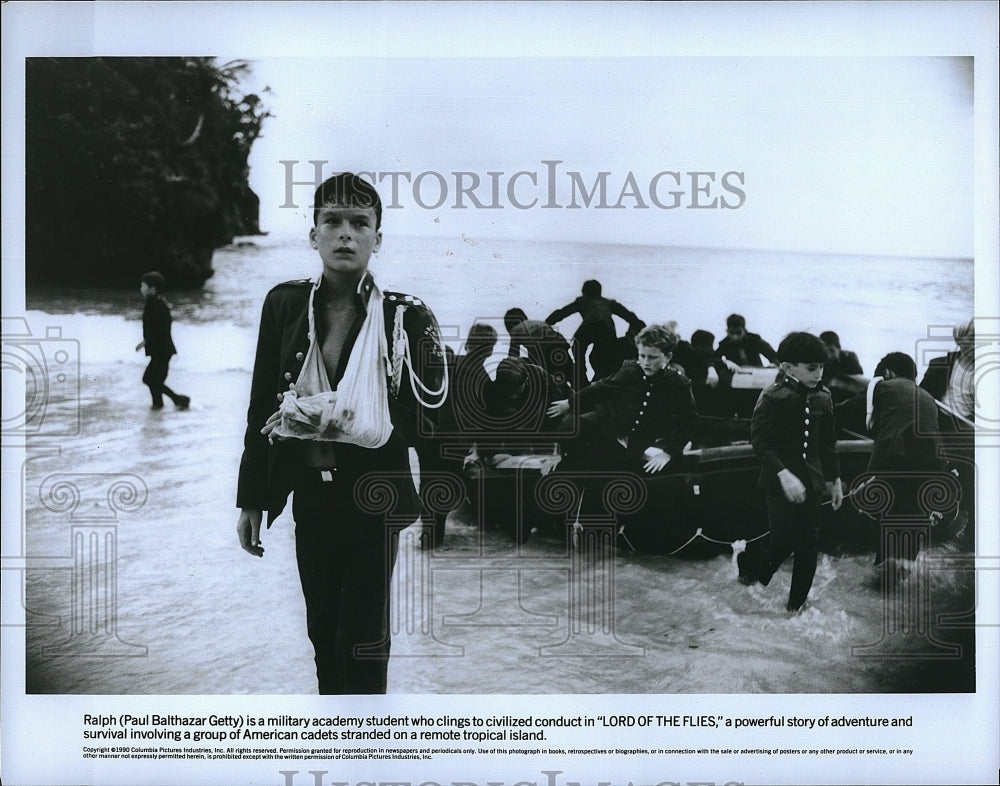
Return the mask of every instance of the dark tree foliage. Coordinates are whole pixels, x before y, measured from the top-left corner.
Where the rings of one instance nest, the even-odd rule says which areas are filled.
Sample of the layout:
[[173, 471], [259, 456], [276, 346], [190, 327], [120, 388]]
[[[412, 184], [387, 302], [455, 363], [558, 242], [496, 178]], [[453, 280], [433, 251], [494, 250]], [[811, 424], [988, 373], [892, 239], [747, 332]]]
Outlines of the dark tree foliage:
[[26, 278], [29, 283], [135, 286], [142, 272], [158, 268], [173, 288], [199, 287], [212, 273], [213, 250], [232, 241], [236, 234], [258, 234], [258, 199], [248, 186], [248, 155], [269, 113], [258, 95], [239, 93], [239, 80], [249, 72], [249, 64], [239, 60], [219, 66], [209, 57], [29, 58], [26, 62]]

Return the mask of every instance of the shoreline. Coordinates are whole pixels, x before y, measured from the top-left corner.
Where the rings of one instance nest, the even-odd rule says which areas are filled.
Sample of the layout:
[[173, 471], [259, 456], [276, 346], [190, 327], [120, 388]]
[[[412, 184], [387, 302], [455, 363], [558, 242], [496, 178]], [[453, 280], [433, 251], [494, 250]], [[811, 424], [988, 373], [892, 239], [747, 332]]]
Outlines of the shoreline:
[[[235, 489], [250, 372], [177, 373], [176, 387], [194, 398], [191, 410], [149, 411], [140, 367], [84, 364], [79, 433], [54, 454], [44, 441], [29, 440], [25, 470], [27, 692], [63, 694], [313, 694], [314, 672], [294, 558], [294, 525], [287, 513], [262, 535], [267, 554], [259, 561], [242, 552], [236, 539]], [[972, 645], [962, 659], [945, 662], [903, 656], [927, 642], [916, 635], [888, 637], [882, 657], [855, 657], [851, 648], [884, 640], [885, 612], [869, 554], [822, 555], [808, 609], [792, 618], [783, 611], [791, 566], [784, 564], [769, 588], [739, 586], [730, 555], [685, 560], [662, 555], [573, 549], [568, 538], [535, 535], [520, 548], [499, 530], [479, 529], [461, 509], [450, 516], [444, 548], [429, 553], [416, 547], [419, 523], [403, 531], [394, 580], [393, 647], [388, 677], [390, 693], [775, 693], [864, 693], [974, 690], [974, 630], [933, 628], [934, 635]], [[113, 643], [135, 657], [76, 659], [71, 631], [72, 533], [96, 530], [113, 532], [116, 603]], [[972, 577], [956, 569], [928, 573], [936, 614], [963, 612], [971, 599]], [[68, 476], [78, 493], [71, 511], [53, 491], [55, 479]], [[132, 483], [134, 498], [111, 505], [108, 489], [118, 481]], [[64, 654], [42, 656], [43, 649], [67, 645]], [[950, 557], [951, 548], [935, 547], [936, 557]]]

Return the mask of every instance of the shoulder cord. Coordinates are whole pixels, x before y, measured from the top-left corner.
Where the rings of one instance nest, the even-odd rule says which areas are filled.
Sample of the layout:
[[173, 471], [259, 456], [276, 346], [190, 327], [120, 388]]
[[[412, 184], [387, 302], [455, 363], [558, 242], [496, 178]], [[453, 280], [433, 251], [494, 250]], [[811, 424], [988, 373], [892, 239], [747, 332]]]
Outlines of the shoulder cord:
[[[407, 306], [401, 304], [396, 306], [393, 331], [392, 385], [394, 395], [398, 393], [401, 381], [402, 369], [404, 362], [409, 372], [409, 377], [411, 389], [415, 398], [419, 404], [428, 409], [435, 409], [441, 407], [445, 401], [449, 383], [447, 363], [443, 345], [440, 347], [444, 364], [444, 370], [441, 388], [435, 391], [429, 388], [419, 379], [414, 370], [409, 343], [408, 336], [403, 325], [403, 315]], [[441, 397], [437, 403], [429, 403], [422, 394], [432, 397]]]

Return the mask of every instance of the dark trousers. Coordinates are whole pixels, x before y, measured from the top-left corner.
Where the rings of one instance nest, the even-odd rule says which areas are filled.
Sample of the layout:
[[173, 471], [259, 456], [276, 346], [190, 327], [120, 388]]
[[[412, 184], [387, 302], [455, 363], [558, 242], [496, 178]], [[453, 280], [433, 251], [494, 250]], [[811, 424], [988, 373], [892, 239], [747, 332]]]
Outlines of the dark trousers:
[[160, 409], [163, 405], [163, 396], [165, 395], [176, 404], [181, 397], [168, 387], [165, 383], [169, 369], [170, 356], [151, 356], [147, 367], [144, 373], [142, 380], [150, 389], [153, 407]]
[[766, 503], [770, 535], [770, 542], [757, 552], [753, 560], [753, 576], [766, 586], [780, 566], [789, 556], [794, 555], [792, 577], [787, 606], [790, 611], [800, 608], [808, 596], [816, 570], [821, 519], [820, 497], [810, 492], [805, 502], [798, 504], [790, 503], [782, 493], [767, 492]]
[[[452, 475], [458, 487], [464, 486], [463, 459], [450, 456], [449, 449], [454, 450], [456, 446], [440, 441], [420, 443], [416, 447], [421, 475], [420, 496], [423, 525], [422, 535], [424, 548], [442, 546], [445, 535], [447, 517], [450, 511], [442, 508], [439, 503], [442, 490], [439, 484], [443, 476]], [[456, 500], [457, 506], [462, 500]]]
[[381, 694], [386, 692], [390, 640], [388, 622], [389, 608], [388, 589], [395, 558], [396, 544], [382, 514], [373, 514], [360, 510], [354, 498], [354, 480], [348, 475], [333, 471], [333, 482], [323, 481], [319, 470], [304, 468], [294, 490], [292, 507], [296, 526], [296, 553], [300, 580], [305, 600], [308, 634], [314, 648], [320, 694]]

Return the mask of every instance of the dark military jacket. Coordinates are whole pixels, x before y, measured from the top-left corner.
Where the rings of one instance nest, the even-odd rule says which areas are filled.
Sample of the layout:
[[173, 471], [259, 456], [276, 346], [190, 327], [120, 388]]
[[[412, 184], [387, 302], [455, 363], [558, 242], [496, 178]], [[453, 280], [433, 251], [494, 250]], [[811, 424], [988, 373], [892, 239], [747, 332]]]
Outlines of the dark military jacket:
[[628, 437], [628, 454], [637, 456], [650, 447], [657, 447], [674, 456], [678, 455], [696, 431], [698, 415], [689, 380], [669, 367], [650, 377], [646, 377], [635, 360], [627, 360], [615, 374], [591, 384], [574, 395], [571, 403], [579, 413], [595, 412], [598, 425], [604, 435], [613, 439]]
[[832, 399], [829, 391], [820, 384], [811, 390], [789, 377], [783, 377], [763, 390], [754, 409], [751, 421], [751, 442], [756, 454], [763, 464], [758, 485], [766, 490], [781, 493], [781, 487], [776, 475], [783, 469], [790, 469], [812, 492], [823, 493], [826, 483], [840, 477], [839, 460], [836, 451], [836, 433]]
[[143, 314], [143, 337], [145, 354], [150, 357], [170, 357], [177, 353], [171, 335], [172, 318], [170, 308], [162, 296], [150, 294], [146, 299]]
[[[297, 380], [309, 346], [309, 295], [314, 282], [308, 279], [280, 283], [269, 292], [263, 305], [250, 394], [243, 453], [238, 478], [237, 508], [268, 510], [268, 526], [282, 511], [301, 466], [301, 440], [275, 440], [272, 445], [260, 431], [271, 414], [278, 409], [283, 395]], [[403, 476], [409, 472], [407, 446], [433, 437], [434, 411], [419, 404], [413, 393], [408, 370], [404, 367], [399, 391], [389, 393], [389, 410], [394, 430], [388, 442], [380, 448], [370, 449], [344, 443], [335, 443], [338, 472], [359, 477], [368, 472], [386, 472]], [[421, 300], [410, 295], [385, 291], [382, 302], [387, 339], [391, 352], [396, 308], [403, 307], [403, 326], [408, 338], [410, 355], [418, 378], [431, 392], [441, 389], [444, 367], [438, 324], [432, 312]], [[336, 384], [346, 369], [347, 361], [365, 319], [366, 307], [374, 282], [369, 272], [358, 285], [358, 315], [347, 336], [338, 367]]]
[[727, 336], [719, 342], [716, 352], [721, 357], [743, 366], [763, 367], [762, 356], [772, 363], [777, 362], [777, 354], [773, 347], [758, 334], [746, 332], [741, 342], [735, 341]]

